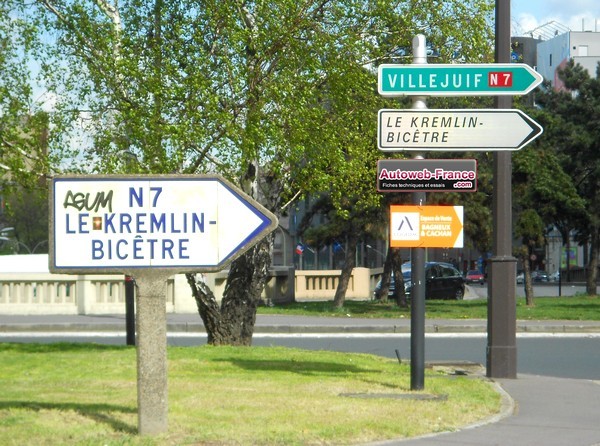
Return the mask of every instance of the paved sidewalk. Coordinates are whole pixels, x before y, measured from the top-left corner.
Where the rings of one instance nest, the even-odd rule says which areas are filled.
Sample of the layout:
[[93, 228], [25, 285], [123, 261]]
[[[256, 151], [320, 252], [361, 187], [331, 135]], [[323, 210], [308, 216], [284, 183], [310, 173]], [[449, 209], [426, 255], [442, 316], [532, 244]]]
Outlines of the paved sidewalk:
[[600, 446], [600, 383], [587, 380], [578, 380], [528, 375], [518, 375], [517, 380], [501, 379], [496, 381], [506, 393], [505, 412], [488, 424], [467, 427], [456, 432], [438, 434], [410, 440], [390, 441], [375, 443], [369, 446], [546, 446]]

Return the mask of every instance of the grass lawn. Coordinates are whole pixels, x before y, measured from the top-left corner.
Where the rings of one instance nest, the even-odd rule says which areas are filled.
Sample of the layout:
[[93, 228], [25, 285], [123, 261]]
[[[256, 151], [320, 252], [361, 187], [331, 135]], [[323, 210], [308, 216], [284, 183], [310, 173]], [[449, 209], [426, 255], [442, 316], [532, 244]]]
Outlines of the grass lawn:
[[[276, 445], [353, 444], [451, 430], [483, 419], [498, 412], [501, 398], [488, 381], [470, 376], [457, 376], [442, 370], [427, 370], [424, 392], [410, 392], [410, 367], [389, 359], [368, 355], [302, 350], [273, 347], [170, 347], [168, 351], [169, 432], [152, 438], [137, 436], [136, 353], [134, 347], [87, 344], [6, 344], [0, 344], [0, 445]], [[416, 395], [438, 397], [433, 399], [414, 399]]]
[[[383, 303], [376, 301], [346, 301], [344, 307], [339, 309], [334, 308], [331, 301], [321, 301], [317, 302], [300, 302], [272, 307], [259, 307], [259, 314], [285, 314], [342, 317], [352, 316], [366, 318], [410, 318], [410, 308], [400, 308], [393, 302]], [[524, 320], [600, 320], [600, 296], [574, 296], [572, 297], [535, 297], [535, 307], [527, 307], [524, 298], [517, 298], [517, 319]], [[426, 318], [437, 319], [487, 319], [487, 299], [482, 299], [458, 301], [432, 300], [426, 300]]]

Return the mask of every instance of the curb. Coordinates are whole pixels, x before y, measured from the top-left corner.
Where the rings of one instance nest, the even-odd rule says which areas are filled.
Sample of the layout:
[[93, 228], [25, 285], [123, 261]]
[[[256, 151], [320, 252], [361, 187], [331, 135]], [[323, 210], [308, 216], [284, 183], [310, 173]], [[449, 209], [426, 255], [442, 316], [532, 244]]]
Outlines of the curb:
[[[309, 333], [319, 334], [324, 333], [354, 333], [409, 334], [411, 330], [409, 325], [392, 325], [386, 326], [374, 325], [256, 325], [253, 333], [265, 333], [269, 334], [278, 333], [288, 334]], [[0, 332], [10, 333], [29, 332], [122, 332], [126, 330], [125, 325], [113, 324], [88, 324], [72, 323], [36, 324], [22, 323], [20, 324], [7, 324], [0, 327]], [[566, 324], [517, 324], [517, 333], [600, 333], [600, 325]], [[425, 326], [425, 334], [446, 333], [487, 333], [487, 326], [481, 324], [465, 325], [443, 324], [435, 324]], [[202, 323], [185, 323], [167, 323], [167, 332], [176, 333], [207, 333]]]

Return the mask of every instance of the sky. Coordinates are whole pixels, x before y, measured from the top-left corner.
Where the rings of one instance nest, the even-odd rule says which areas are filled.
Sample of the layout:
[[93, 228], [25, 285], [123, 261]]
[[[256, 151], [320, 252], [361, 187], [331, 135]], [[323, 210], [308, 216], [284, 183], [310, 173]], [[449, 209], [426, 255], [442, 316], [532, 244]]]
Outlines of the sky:
[[523, 35], [530, 35], [529, 32], [546, 23], [553, 22], [568, 28], [572, 31], [582, 31], [582, 26], [586, 27], [583, 30], [600, 31], [600, 1], [596, 0], [511, 0], [511, 8], [512, 34], [516, 36]]

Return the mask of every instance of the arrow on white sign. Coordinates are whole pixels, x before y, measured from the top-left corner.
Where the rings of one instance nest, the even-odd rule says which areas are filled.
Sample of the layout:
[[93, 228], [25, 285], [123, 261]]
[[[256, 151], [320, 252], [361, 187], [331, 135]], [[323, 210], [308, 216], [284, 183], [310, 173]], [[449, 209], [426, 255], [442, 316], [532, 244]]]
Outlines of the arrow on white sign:
[[468, 109], [446, 110], [390, 110], [384, 109], [379, 111], [378, 128], [378, 146], [381, 151], [413, 150], [468, 151], [519, 150], [543, 133], [541, 126], [520, 110], [512, 109]]
[[142, 268], [159, 268], [182, 272], [219, 271], [277, 227], [277, 218], [257, 202], [219, 176], [182, 176], [67, 176], [54, 178], [51, 187], [50, 270], [57, 273], [90, 272], [122, 272]]

